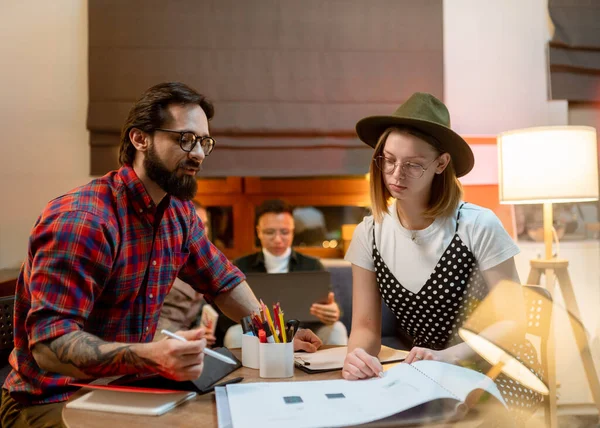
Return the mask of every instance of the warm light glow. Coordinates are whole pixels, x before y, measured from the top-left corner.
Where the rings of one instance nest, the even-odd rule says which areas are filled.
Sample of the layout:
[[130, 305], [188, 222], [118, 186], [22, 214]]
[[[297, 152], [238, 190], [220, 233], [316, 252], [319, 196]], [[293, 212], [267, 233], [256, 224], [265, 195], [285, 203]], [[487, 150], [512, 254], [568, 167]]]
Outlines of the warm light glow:
[[548, 387], [529, 369], [515, 358], [482, 336], [464, 328], [460, 328], [458, 332], [460, 337], [476, 352], [493, 366], [500, 362], [503, 362], [502, 372], [523, 385], [545, 395], [549, 393]]
[[598, 163], [596, 132], [594, 128], [582, 126], [554, 126], [523, 129], [503, 133], [498, 136], [499, 188], [500, 202], [510, 204], [522, 204], [552, 202], [574, 202], [598, 200]]

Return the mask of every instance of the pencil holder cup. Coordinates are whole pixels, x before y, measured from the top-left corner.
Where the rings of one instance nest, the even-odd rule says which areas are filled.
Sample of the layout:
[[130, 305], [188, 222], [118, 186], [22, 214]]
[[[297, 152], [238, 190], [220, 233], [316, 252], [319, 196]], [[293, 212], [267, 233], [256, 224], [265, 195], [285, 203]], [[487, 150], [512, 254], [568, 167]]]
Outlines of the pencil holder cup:
[[259, 339], [255, 336], [243, 334], [242, 337], [242, 366], [254, 369], [259, 369]]
[[293, 376], [294, 366], [293, 342], [287, 343], [259, 343], [259, 349], [260, 367], [259, 376], [262, 378], [287, 378]]

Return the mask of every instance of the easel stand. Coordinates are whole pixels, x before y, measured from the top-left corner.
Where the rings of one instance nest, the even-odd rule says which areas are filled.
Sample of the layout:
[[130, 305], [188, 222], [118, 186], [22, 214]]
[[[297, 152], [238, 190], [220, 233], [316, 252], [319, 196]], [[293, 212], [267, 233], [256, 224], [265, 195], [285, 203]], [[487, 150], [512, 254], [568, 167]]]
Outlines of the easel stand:
[[[568, 271], [568, 261], [559, 259], [541, 260], [537, 259], [530, 262], [531, 268], [527, 283], [531, 285], [540, 285], [541, 276], [546, 274], [546, 283], [549, 292], [554, 296], [554, 275], [557, 278], [566, 308], [570, 315], [569, 319], [572, 328], [591, 392], [600, 416], [600, 381], [593, 360], [585, 331], [579, 323], [581, 316]], [[546, 411], [546, 425], [554, 428], [558, 426], [556, 411], [557, 407], [556, 388], [555, 353], [555, 346], [553, 326], [551, 325], [548, 341], [548, 369], [549, 399], [550, 412]]]

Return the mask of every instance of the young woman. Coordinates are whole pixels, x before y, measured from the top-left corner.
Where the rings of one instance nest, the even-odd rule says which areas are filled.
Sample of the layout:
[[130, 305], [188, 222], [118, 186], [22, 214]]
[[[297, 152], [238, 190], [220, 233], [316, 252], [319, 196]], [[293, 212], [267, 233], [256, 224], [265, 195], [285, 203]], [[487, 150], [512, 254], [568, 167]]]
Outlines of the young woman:
[[[370, 167], [371, 202], [373, 215], [365, 218], [356, 229], [345, 259], [353, 264], [353, 303], [352, 328], [343, 373], [345, 379], [363, 379], [378, 375], [382, 368], [376, 357], [381, 347], [381, 298], [397, 316], [401, 327], [414, 341], [405, 363], [426, 359], [457, 364], [468, 361], [480, 362], [476, 354], [458, 337], [458, 330], [477, 306], [500, 281], [507, 280], [520, 283], [513, 257], [520, 251], [491, 210], [461, 201], [462, 189], [457, 178], [466, 174], [473, 168], [474, 158], [468, 144], [451, 129], [448, 111], [443, 103], [430, 94], [416, 93], [397, 109], [393, 115], [368, 117], [358, 122], [356, 128], [360, 140], [375, 148]], [[488, 327], [485, 334], [521, 349], [519, 358], [538, 361], [533, 348], [524, 340], [525, 312], [522, 292], [517, 286], [507, 288], [508, 298], [495, 303], [496, 313], [502, 314], [502, 321]], [[508, 404], [518, 409], [528, 409], [540, 402], [541, 396], [501, 374], [496, 382]]]

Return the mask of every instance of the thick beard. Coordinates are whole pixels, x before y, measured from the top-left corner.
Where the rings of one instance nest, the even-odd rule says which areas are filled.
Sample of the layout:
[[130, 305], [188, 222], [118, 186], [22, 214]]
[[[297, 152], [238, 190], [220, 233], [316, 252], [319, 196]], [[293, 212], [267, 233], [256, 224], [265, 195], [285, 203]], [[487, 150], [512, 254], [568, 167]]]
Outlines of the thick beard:
[[156, 183], [162, 189], [168, 194], [173, 196], [181, 200], [187, 201], [193, 199], [197, 191], [197, 184], [195, 176], [185, 174], [181, 176], [177, 175], [179, 169], [188, 165], [197, 168], [199, 164], [190, 160], [179, 165], [175, 171], [169, 171], [157, 154], [153, 144], [150, 144], [146, 153], [143, 163], [146, 173], [150, 179]]

